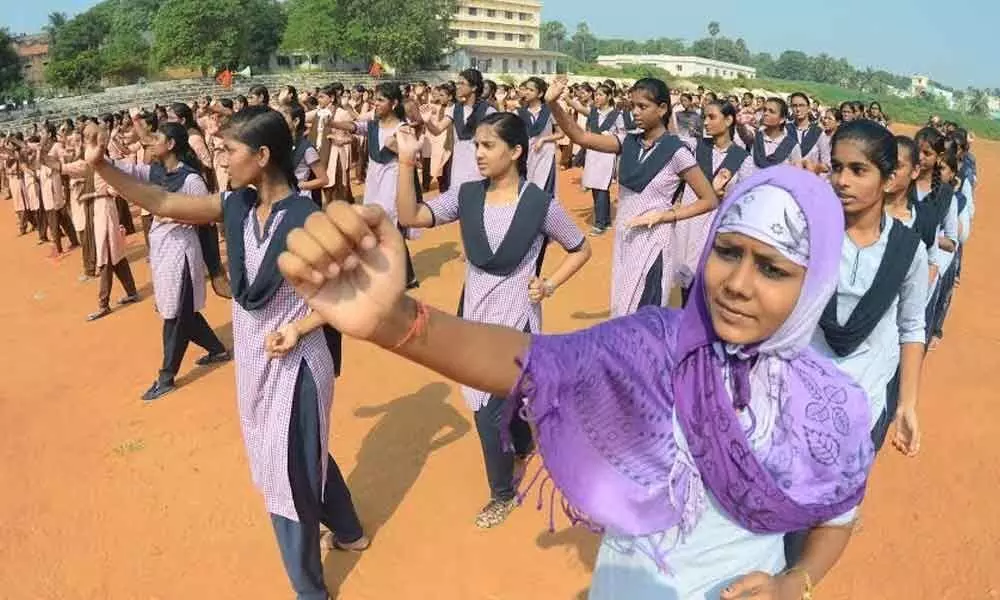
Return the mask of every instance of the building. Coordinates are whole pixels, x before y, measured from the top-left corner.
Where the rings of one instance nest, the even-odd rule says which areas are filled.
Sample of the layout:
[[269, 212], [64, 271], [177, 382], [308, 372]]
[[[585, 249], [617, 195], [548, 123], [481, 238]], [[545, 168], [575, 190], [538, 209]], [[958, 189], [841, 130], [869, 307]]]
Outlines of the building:
[[911, 87], [910, 92], [913, 97], [928, 96], [933, 96], [942, 99], [949, 109], [954, 109], [956, 105], [955, 97], [953, 92], [936, 87], [931, 80], [927, 76], [919, 75], [913, 75], [911, 78]]
[[450, 68], [457, 71], [472, 67], [491, 74], [508, 74], [524, 76], [555, 73], [560, 53], [540, 50], [541, 1], [533, 0], [459, 0], [450, 25], [455, 34], [455, 50], [447, 59]]
[[27, 35], [16, 37], [13, 43], [16, 52], [19, 58], [25, 82], [32, 86], [39, 86], [45, 83], [45, 69], [48, 63], [49, 51], [48, 37], [42, 33], [37, 35]]
[[620, 68], [629, 65], [643, 65], [657, 67], [679, 77], [696, 76], [707, 76], [728, 79], [734, 79], [739, 78], [752, 79], [756, 78], [756, 69], [752, 67], [694, 56], [646, 55], [602, 55], [597, 58], [598, 65]]

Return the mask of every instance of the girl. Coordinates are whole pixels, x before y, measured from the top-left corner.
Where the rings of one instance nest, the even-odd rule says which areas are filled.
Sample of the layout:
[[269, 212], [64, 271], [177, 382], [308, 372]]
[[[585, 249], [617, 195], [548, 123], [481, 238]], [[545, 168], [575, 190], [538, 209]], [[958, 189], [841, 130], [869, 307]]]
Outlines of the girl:
[[[465, 183], [423, 204], [417, 201], [414, 185], [413, 158], [419, 146], [409, 127], [397, 133], [400, 169], [397, 191], [398, 216], [402, 226], [427, 228], [460, 221], [464, 250], [468, 258], [465, 284], [459, 304], [459, 316], [472, 321], [493, 323], [529, 332], [541, 332], [541, 300], [550, 296], [590, 259], [590, 247], [561, 204], [527, 178], [528, 133], [521, 118], [507, 112], [484, 117], [475, 132], [476, 158], [485, 180]], [[463, 387], [466, 404], [474, 411], [492, 498], [476, 517], [476, 525], [484, 529], [501, 524], [517, 505], [515, 473], [532, 450], [531, 429], [516, 417], [507, 429], [500, 428], [506, 412], [515, 410], [503, 394], [486, 392], [472, 387]], [[547, 240], [555, 239], [569, 254], [554, 272], [542, 279], [541, 270]], [[501, 441], [513, 435], [513, 453]]]
[[[941, 159], [946, 150], [946, 140], [944, 135], [932, 128], [924, 128], [917, 132], [914, 138], [920, 149], [920, 173], [914, 187], [916, 201], [920, 202], [919, 212], [925, 214], [921, 220], [923, 225], [920, 229], [922, 236], [927, 236], [933, 230], [933, 241], [937, 246], [939, 276], [932, 284], [932, 289], [924, 319], [928, 325], [927, 340], [929, 350], [935, 349], [940, 341], [934, 337], [935, 332], [933, 326], [937, 320], [942, 302], [941, 296], [944, 292], [943, 279], [950, 268], [958, 242], [958, 213], [952, 187], [941, 184]], [[925, 244], [931, 241], [924, 237]]]
[[927, 297], [928, 259], [926, 250], [912, 230], [886, 215], [884, 202], [898, 165], [897, 143], [891, 132], [873, 121], [860, 120], [843, 125], [834, 136], [831, 182], [844, 207], [846, 227], [836, 294], [825, 308], [813, 341], [814, 348], [831, 359], [865, 389], [870, 403], [870, 427], [876, 448], [881, 447], [890, 422], [898, 423], [893, 445], [907, 456], [915, 456], [920, 447], [920, 433], [916, 411], [925, 337], [924, 307]]
[[[803, 598], [834, 565], [850, 539], [856, 507], [862, 498], [873, 454], [868, 432], [869, 418], [864, 392], [827, 360], [808, 347], [808, 339], [834, 289], [843, 231], [843, 214], [827, 183], [799, 169], [781, 166], [759, 172], [735, 188], [719, 210], [688, 307], [681, 311], [652, 308], [569, 335], [532, 336], [517, 329], [469, 322], [429, 308], [405, 296], [399, 281], [404, 261], [402, 240], [382, 211], [368, 208], [330, 213], [291, 235], [281, 270], [323, 318], [350, 336], [367, 339], [469, 386], [528, 401], [522, 412], [534, 423], [544, 464], [569, 513], [605, 530], [590, 590], [590, 599], [737, 598]], [[809, 527], [807, 549], [800, 562], [785, 565], [780, 534]], [[828, 394], [816, 401], [814, 389]]]
[[70, 243], [70, 249], [79, 245], [74, 231], [65, 210], [66, 200], [63, 194], [63, 184], [60, 169], [50, 167], [44, 159], [50, 159], [57, 162], [63, 151], [62, 144], [57, 141], [57, 134], [54, 126], [47, 124], [43, 127], [41, 140], [37, 152], [36, 168], [39, 174], [41, 199], [45, 214], [48, 228], [55, 246], [55, 256], [63, 255], [62, 237], [64, 232]]
[[941, 248], [941, 253], [948, 266], [942, 271], [937, 300], [934, 310], [934, 320], [928, 324], [928, 333], [931, 338], [932, 348], [936, 347], [943, 337], [943, 325], [948, 313], [955, 286], [956, 275], [960, 262], [963, 233], [963, 221], [961, 215], [968, 210], [968, 199], [961, 188], [961, 184], [957, 176], [959, 165], [958, 155], [954, 148], [949, 148], [942, 156], [940, 160], [941, 184], [953, 193], [953, 205], [957, 214], [957, 239], [954, 240], [956, 248], [952, 253]]
[[[737, 182], [750, 176], [754, 170], [753, 161], [746, 151], [734, 143], [737, 111], [731, 104], [714, 101], [704, 107], [705, 123], [704, 128], [709, 137], [698, 140], [694, 151], [698, 166], [707, 179], [711, 181], [716, 196], [721, 200], [729, 188]], [[682, 288], [682, 295], [686, 303], [700, 257], [707, 241], [707, 236], [714, 220], [714, 210], [676, 223], [674, 230], [676, 254], [678, 258], [676, 267], [678, 280]], [[679, 187], [682, 207], [697, 203], [698, 197], [687, 185]]]
[[[443, 193], [449, 189], [454, 145], [454, 128], [446, 128], [438, 133], [432, 132], [429, 127], [424, 126], [425, 135], [429, 136], [431, 140], [431, 172], [437, 178], [439, 191]], [[422, 113], [421, 119], [425, 125], [431, 120], [441, 121], [444, 116], [453, 112], [456, 98], [455, 86], [450, 81], [435, 87], [435, 95], [434, 104], [428, 113]]]
[[18, 236], [22, 236], [35, 227], [34, 219], [27, 209], [23, 181], [21, 177], [19, 163], [16, 157], [14, 147], [9, 140], [5, 149], [7, 153], [4, 159], [4, 164], [9, 188], [17, 220]]
[[[173, 103], [168, 107], [167, 121], [180, 124], [185, 127], [188, 135], [188, 144], [195, 156], [199, 160], [202, 178], [210, 192], [218, 192], [218, 187], [214, 177], [212, 154], [209, 150], [203, 133], [197, 123], [189, 106], [183, 103]], [[218, 229], [215, 224], [204, 224], [196, 228], [205, 264], [211, 279], [213, 291], [219, 296], [227, 299], [231, 298], [231, 287], [222, 264]]]
[[448, 129], [453, 129], [454, 143], [451, 164], [449, 187], [457, 188], [469, 181], [479, 180], [481, 176], [476, 160], [476, 149], [473, 139], [478, 123], [496, 111], [487, 101], [481, 99], [484, 93], [482, 73], [475, 69], [467, 69], [459, 74], [456, 84], [456, 94], [459, 101], [452, 108], [441, 120], [433, 120], [423, 123], [431, 134], [438, 135]]
[[[591, 235], [603, 235], [611, 226], [611, 205], [610, 188], [614, 175], [617, 156], [587, 148], [581, 185], [591, 190], [594, 204], [594, 213]], [[586, 127], [589, 133], [611, 136], [616, 139], [626, 131], [625, 122], [621, 112], [612, 105], [612, 91], [607, 85], [599, 85], [594, 94], [594, 102], [590, 107], [577, 103], [578, 110], [587, 115]]]
[[784, 163], [798, 164], [803, 157], [797, 136], [791, 134], [787, 125], [789, 112], [787, 103], [782, 98], [772, 97], [765, 102], [760, 128], [755, 135], [751, 152], [755, 165], [761, 169]]
[[322, 206], [321, 190], [328, 184], [327, 174], [321, 163], [319, 154], [305, 135], [305, 111], [299, 102], [280, 104], [279, 109], [285, 119], [293, 138], [293, 155], [292, 160], [295, 167], [295, 174], [299, 190], [306, 193], [318, 206]]
[[825, 110], [821, 119], [822, 133], [817, 143], [818, 153], [818, 161], [821, 173], [825, 174], [829, 173], [831, 167], [832, 161], [831, 151], [832, 147], [832, 138], [836, 131], [840, 123], [840, 112], [832, 108]]
[[789, 130], [795, 133], [802, 157], [809, 168], [815, 172], [819, 162], [819, 153], [818, 142], [823, 131], [820, 126], [811, 121], [809, 97], [801, 92], [795, 92], [789, 96], [789, 102], [794, 120], [788, 124]]
[[[696, 168], [694, 154], [676, 137], [668, 134], [666, 128], [671, 112], [668, 87], [660, 79], [640, 79], [631, 90], [635, 121], [641, 132], [610, 136], [584, 131], [559, 107], [558, 100], [566, 80], [560, 76], [549, 89], [546, 99], [559, 126], [574, 142], [587, 149], [621, 155], [619, 211], [614, 240], [610, 313], [612, 317], [631, 314], [641, 306], [663, 306], [671, 290], [674, 271], [671, 250], [674, 223], [710, 211], [718, 205], [718, 198], [702, 171]], [[688, 206], [673, 206], [673, 198], [682, 181], [691, 186], [698, 199]]]
[[270, 100], [270, 96], [267, 87], [262, 85], [255, 85], [250, 87], [245, 102], [245, 106], [261, 106], [268, 107]]
[[328, 183], [323, 189], [324, 205], [334, 200], [342, 200], [353, 203], [353, 195], [350, 178], [351, 148], [354, 139], [342, 130], [332, 128], [333, 122], [346, 123], [353, 123], [355, 116], [343, 103], [344, 86], [338, 82], [322, 89], [319, 98], [321, 127], [320, 132], [325, 130], [323, 144], [319, 147], [321, 156], [327, 156], [327, 173]]
[[856, 116], [853, 102], [845, 101], [840, 104], [839, 111], [841, 115], [841, 120], [844, 124], [855, 120]]
[[[277, 257], [285, 247], [286, 232], [301, 224], [317, 207], [295, 189], [291, 136], [282, 115], [260, 105], [238, 111], [223, 134], [230, 154], [230, 173], [235, 191], [218, 195], [186, 195], [147, 185], [105, 163], [95, 142], [86, 153], [94, 168], [129, 199], [160, 216], [190, 222], [225, 221], [231, 259], [229, 265], [234, 283], [233, 328], [240, 420], [254, 482], [263, 493], [289, 577], [300, 598], [327, 598], [320, 557], [320, 521], [332, 529], [337, 548], [360, 550], [368, 546], [341, 473], [326, 451], [335, 371], [333, 355], [317, 315], [312, 315], [277, 271]], [[336, 203], [331, 210], [352, 210], [346, 204]]]
[[[194, 342], [208, 353], [197, 361], [198, 366], [230, 361], [230, 354], [200, 313], [205, 303], [203, 260], [198, 235], [194, 226], [175, 222], [173, 218], [161, 215], [154, 220], [150, 230], [150, 255], [157, 309], [164, 321], [163, 334], [164, 360], [158, 377], [143, 396], [144, 401], [153, 401], [174, 390], [176, 376], [189, 342]], [[203, 168], [188, 143], [187, 130], [180, 124], [169, 122], [159, 126], [150, 149], [154, 163], [147, 165], [133, 165], [116, 161], [117, 168], [143, 181], [149, 181], [172, 193], [207, 195], [208, 188], [200, 174]], [[116, 179], [104, 176], [104, 171], [98, 169], [98, 174], [109, 181]]]
[[562, 137], [562, 134], [554, 130], [554, 122], [549, 111], [544, 102], [544, 97], [548, 87], [547, 83], [539, 77], [531, 77], [522, 84], [521, 93], [524, 105], [517, 113], [525, 123], [529, 137], [529, 148], [527, 160], [528, 168], [527, 179], [554, 197], [556, 184], [555, 152], [556, 148], [555, 142]]
[[[910, 137], [899, 135], [896, 139], [898, 151], [898, 163], [890, 190], [886, 196], [885, 202], [887, 214], [913, 230], [920, 236], [928, 256], [928, 302], [939, 271], [940, 251], [936, 242], [938, 224], [928, 220], [928, 212], [924, 209], [925, 205], [917, 201], [914, 188], [916, 180], [920, 173], [919, 164], [919, 148], [914, 140]], [[926, 236], [923, 230], [927, 230]]]
[[[360, 120], [353, 123], [345, 123], [333, 122], [333, 127], [365, 137], [371, 166], [366, 174], [364, 204], [380, 204], [386, 212], [396, 218], [396, 189], [400, 168], [398, 157], [396, 134], [405, 123], [406, 117], [401, 90], [397, 84], [385, 82], [380, 84], [376, 90], [373, 120]], [[419, 286], [415, 274], [408, 250], [406, 279], [408, 290]]]
[[884, 114], [879, 103], [874, 101], [870, 103], [868, 110], [868, 118], [873, 121], [882, 125], [888, 128], [888, 118]]

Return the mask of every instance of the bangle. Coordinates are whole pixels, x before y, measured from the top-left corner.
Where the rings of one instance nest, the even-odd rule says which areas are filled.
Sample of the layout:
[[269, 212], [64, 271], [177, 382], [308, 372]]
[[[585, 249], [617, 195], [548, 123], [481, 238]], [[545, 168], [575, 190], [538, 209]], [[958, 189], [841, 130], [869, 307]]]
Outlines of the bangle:
[[399, 349], [414, 338], [423, 334], [429, 320], [429, 309], [424, 303], [417, 301], [416, 306], [416, 316], [410, 326], [403, 338], [389, 349], [394, 351]]
[[542, 283], [543, 288], [545, 297], [550, 297], [555, 293], [556, 287], [554, 283], [548, 279], [544, 279]]
[[805, 568], [796, 566], [785, 570], [783, 574], [788, 575], [795, 573], [801, 573], [804, 579], [805, 584], [805, 588], [802, 595], [802, 600], [812, 600], [813, 585], [811, 577], [809, 573]]

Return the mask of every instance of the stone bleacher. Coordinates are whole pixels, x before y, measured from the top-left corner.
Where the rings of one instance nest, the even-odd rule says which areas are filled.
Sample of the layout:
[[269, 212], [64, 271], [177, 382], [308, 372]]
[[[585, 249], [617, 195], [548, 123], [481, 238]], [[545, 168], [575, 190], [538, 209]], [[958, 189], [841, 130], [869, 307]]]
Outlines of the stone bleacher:
[[[378, 82], [369, 75], [361, 73], [327, 72], [291, 72], [264, 75], [247, 78], [236, 76], [232, 88], [224, 88], [212, 78], [162, 81], [108, 88], [98, 93], [40, 101], [32, 110], [0, 114], [0, 129], [11, 131], [21, 130], [46, 119], [53, 122], [76, 117], [81, 114], [94, 115], [128, 109], [136, 106], [150, 108], [156, 104], [164, 104], [175, 101], [189, 102], [206, 95], [214, 97], [234, 97], [240, 94], [246, 95], [248, 89], [254, 85], [264, 85], [274, 94], [281, 85], [292, 85], [301, 90], [317, 88], [338, 81], [349, 87], [361, 84], [371, 87]], [[395, 78], [382, 78], [386, 80], [414, 81], [424, 80], [433, 85], [452, 78], [453, 74], [446, 72], [419, 72]]]

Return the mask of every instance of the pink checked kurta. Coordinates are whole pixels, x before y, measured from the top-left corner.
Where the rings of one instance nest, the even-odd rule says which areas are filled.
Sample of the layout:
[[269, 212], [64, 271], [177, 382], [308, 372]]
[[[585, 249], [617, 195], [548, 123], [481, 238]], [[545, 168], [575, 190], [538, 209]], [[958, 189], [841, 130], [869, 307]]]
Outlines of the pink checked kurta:
[[[437, 135], [433, 135], [429, 131], [424, 134], [430, 139], [431, 151], [430, 155], [431, 161], [431, 174], [436, 177], [441, 177], [444, 167], [451, 158], [453, 145], [454, 141], [453, 128], [449, 127], [444, 131]], [[422, 113], [425, 120], [436, 120], [439, 115], [439, 107], [433, 104], [430, 113]], [[446, 110], [450, 110], [449, 106]]]
[[[95, 198], [93, 202], [94, 216], [94, 238], [96, 254], [96, 265], [98, 269], [105, 265], [115, 265], [125, 258], [126, 242], [124, 234], [121, 229], [117, 207], [114, 197], [115, 192], [100, 175], [93, 174]], [[71, 178], [84, 179], [92, 172], [84, 160], [79, 160], [67, 163], [63, 167], [63, 173]], [[116, 161], [116, 166], [127, 164], [127, 161]]]
[[[707, 238], [716, 214], [715, 209], [707, 213], [678, 222], [674, 225], [675, 275], [678, 283], [685, 287], [691, 284], [703, 250], [707, 243]], [[756, 170], [751, 156], [747, 156], [740, 168], [735, 173], [727, 186], [729, 190], [741, 180], [750, 176]], [[724, 152], [713, 147], [712, 162], [712, 173], [719, 169], [725, 157]], [[682, 205], [691, 205], [697, 200], [697, 194], [687, 185], [682, 198]]]
[[[460, 140], [455, 130], [453, 157], [450, 186], [457, 188], [464, 183], [482, 179], [483, 177], [479, 170], [475, 154], [475, 146], [474, 139]], [[468, 119], [474, 109], [470, 106], [464, 104], [463, 109], [464, 118]], [[497, 111], [492, 107], [486, 107], [485, 115], [493, 114]], [[451, 128], [455, 129], [454, 122]], [[454, 113], [448, 113], [449, 117]]]
[[[60, 210], [65, 206], [66, 202], [63, 192], [62, 178], [60, 173], [51, 169], [46, 164], [41, 164], [38, 171], [40, 178], [40, 186], [42, 205], [45, 210]], [[63, 149], [62, 144], [58, 142], [53, 145], [48, 154], [48, 156], [58, 159], [62, 155]]]
[[647, 275], [659, 255], [663, 257], [662, 298], [666, 303], [673, 283], [674, 259], [671, 249], [674, 233], [672, 224], [662, 224], [649, 228], [645, 227], [629, 228], [628, 224], [632, 219], [652, 211], [662, 211], [668, 209], [681, 179], [681, 173], [697, 165], [694, 156], [687, 147], [683, 146], [677, 150], [671, 159], [650, 182], [640, 194], [620, 185], [619, 208], [615, 226], [615, 236], [613, 248], [610, 317], [616, 317], [631, 314], [637, 310], [644, 288]]
[[[543, 235], [554, 241], [567, 250], [577, 250], [584, 241], [584, 235], [558, 201], [553, 200], [550, 204], [540, 233], [514, 272], [507, 276], [499, 276], [483, 271], [468, 261], [466, 267], [463, 319], [472, 321], [502, 325], [521, 330], [527, 325], [531, 332], [540, 334], [542, 325], [541, 304], [532, 304], [528, 297], [528, 286], [536, 271], [536, 263], [542, 249]], [[485, 204], [483, 221], [491, 249], [495, 252], [506, 235], [513, 221], [518, 202], [501, 205]], [[427, 203], [435, 218], [435, 224], [439, 226], [458, 220], [459, 187], [451, 187], [447, 191]], [[490, 396], [488, 392], [463, 387], [463, 394], [469, 409], [478, 410], [485, 405]]]
[[[582, 179], [582, 185], [586, 188], [594, 190], [608, 190], [612, 181], [618, 158], [615, 154], [601, 152], [587, 149]], [[620, 115], [608, 131], [601, 133], [605, 135], [619, 136], [624, 134], [625, 130], [624, 118]], [[599, 126], [613, 109], [608, 109], [602, 112], [598, 110], [598, 120]], [[590, 110], [597, 110], [595, 107]]]
[[[242, 431], [254, 484], [263, 494], [268, 511], [294, 521], [299, 519], [294, 503], [288, 475], [288, 434], [295, 387], [301, 363], [305, 361], [311, 371], [317, 390], [323, 481], [327, 467], [329, 420], [334, 388], [334, 370], [332, 358], [321, 328], [300, 338], [297, 345], [284, 357], [269, 359], [265, 352], [265, 336], [289, 323], [305, 318], [309, 311], [308, 306], [285, 280], [266, 306], [259, 310], [247, 311], [237, 302], [232, 303], [232, 318], [238, 404]], [[271, 216], [271, 223], [261, 226], [254, 211], [250, 211], [244, 226], [245, 268], [248, 283], [252, 283], [258, 275], [264, 256], [272, 240], [272, 233], [282, 220], [283, 210]], [[257, 235], [258, 225], [261, 230], [261, 240]]]
[[[382, 164], [372, 160], [368, 164], [365, 185], [364, 204], [376, 204], [382, 207], [396, 224], [398, 211], [396, 203], [396, 193], [399, 174], [399, 164], [396, 158], [386, 163]], [[378, 143], [380, 151], [396, 133], [398, 126], [388, 129], [380, 126]], [[355, 123], [357, 135], [367, 137], [370, 120], [360, 120]]]

